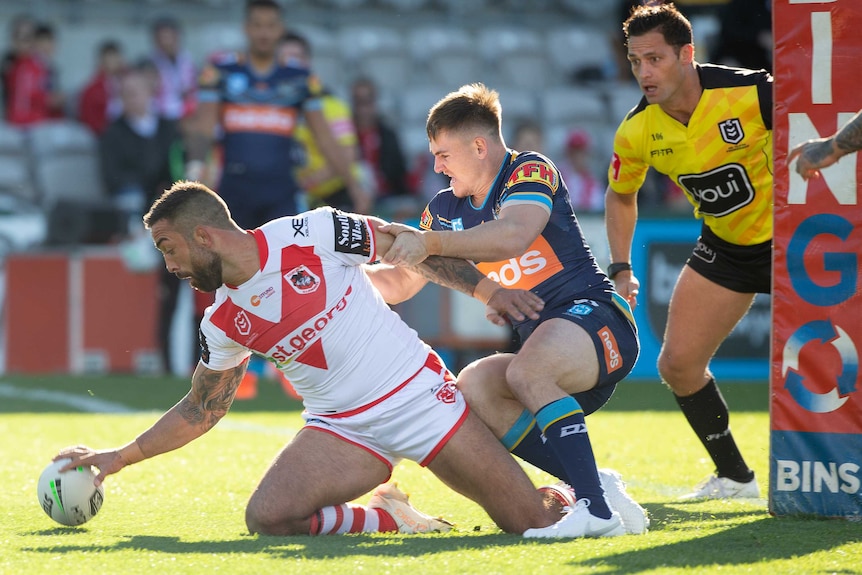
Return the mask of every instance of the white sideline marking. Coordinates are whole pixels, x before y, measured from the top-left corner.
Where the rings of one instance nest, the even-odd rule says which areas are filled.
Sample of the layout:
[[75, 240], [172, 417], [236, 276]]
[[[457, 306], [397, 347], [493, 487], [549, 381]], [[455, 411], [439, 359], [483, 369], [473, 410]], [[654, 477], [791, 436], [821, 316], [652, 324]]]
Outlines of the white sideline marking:
[[[88, 413], [111, 413], [115, 414], [145, 413], [151, 410], [137, 410], [121, 403], [97, 398], [85, 395], [53, 390], [33, 388], [23, 388], [0, 382], [0, 397], [40, 401], [63, 405]], [[298, 429], [270, 426], [224, 419], [214, 428], [229, 431], [240, 431], [254, 433], [262, 433], [276, 435], [292, 436], [297, 433]]]
[[135, 411], [125, 405], [120, 403], [83, 395], [53, 390], [21, 388], [4, 383], [0, 383], [0, 397], [4, 397], [47, 402], [69, 406], [84, 412], [100, 413], [130, 413]]

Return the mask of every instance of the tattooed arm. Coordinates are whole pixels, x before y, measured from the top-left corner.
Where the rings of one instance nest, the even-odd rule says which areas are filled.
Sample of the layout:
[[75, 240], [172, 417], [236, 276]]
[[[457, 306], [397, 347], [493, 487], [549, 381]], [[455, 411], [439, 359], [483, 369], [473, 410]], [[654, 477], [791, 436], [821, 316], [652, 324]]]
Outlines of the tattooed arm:
[[820, 176], [820, 169], [830, 166], [846, 155], [862, 149], [862, 112], [859, 112], [832, 137], [810, 140], [796, 146], [788, 156], [787, 162], [789, 166], [793, 159], [798, 157], [796, 171], [805, 179]]
[[[429, 281], [459, 291], [477, 299], [488, 306], [486, 317], [495, 324], [502, 325], [506, 322], [502, 316], [507, 315], [519, 322], [527, 316], [533, 319], [539, 318], [537, 312], [543, 308], [543, 301], [531, 292], [523, 290], [506, 289], [488, 278], [471, 263], [462, 259], [438, 256], [429, 256], [415, 266], [393, 266], [386, 264], [377, 264], [365, 267], [367, 274], [386, 302], [392, 304], [399, 303], [412, 297]], [[385, 254], [395, 239], [391, 234], [375, 229], [378, 253]], [[386, 223], [372, 218], [380, 227]]]
[[239, 384], [246, 370], [247, 362], [243, 362], [239, 367], [224, 371], [210, 370], [199, 363], [192, 378], [192, 386], [188, 394], [135, 440], [116, 450], [96, 451], [83, 446], [78, 446], [61, 451], [54, 459], [71, 458], [72, 462], [65, 468], [71, 468], [78, 465], [95, 465], [100, 472], [96, 480], [99, 485], [106, 476], [117, 472], [125, 467], [154, 456], [180, 448], [207, 432], [227, 413]]

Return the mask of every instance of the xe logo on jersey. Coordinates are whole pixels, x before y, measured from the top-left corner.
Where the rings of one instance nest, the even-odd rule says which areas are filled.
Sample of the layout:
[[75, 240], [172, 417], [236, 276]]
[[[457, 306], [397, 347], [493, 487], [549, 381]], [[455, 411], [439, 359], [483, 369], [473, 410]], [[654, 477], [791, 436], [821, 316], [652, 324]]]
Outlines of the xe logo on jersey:
[[304, 265], [300, 265], [284, 274], [284, 279], [292, 286], [294, 290], [301, 294], [307, 294], [312, 293], [317, 290], [320, 284], [320, 278]]
[[740, 120], [737, 118], [733, 118], [719, 123], [718, 126], [722, 139], [727, 143], [733, 145], [738, 144], [744, 137], [744, 132]]

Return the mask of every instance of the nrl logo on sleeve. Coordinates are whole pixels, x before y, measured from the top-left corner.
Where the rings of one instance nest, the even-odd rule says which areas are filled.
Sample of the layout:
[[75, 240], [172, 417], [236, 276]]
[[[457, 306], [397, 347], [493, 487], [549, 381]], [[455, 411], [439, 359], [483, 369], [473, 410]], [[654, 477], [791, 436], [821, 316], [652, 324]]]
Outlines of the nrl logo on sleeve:
[[320, 284], [320, 278], [304, 265], [300, 265], [286, 273], [283, 277], [293, 288], [296, 291], [301, 294], [308, 294], [317, 290]]
[[545, 184], [554, 192], [557, 190], [559, 182], [557, 171], [547, 163], [539, 161], [529, 161], [517, 166], [507, 181], [507, 187], [511, 187], [519, 184], [531, 182]]
[[719, 123], [718, 125], [722, 139], [727, 143], [733, 145], [738, 144], [744, 137], [744, 132], [740, 120], [737, 118], [733, 118]]

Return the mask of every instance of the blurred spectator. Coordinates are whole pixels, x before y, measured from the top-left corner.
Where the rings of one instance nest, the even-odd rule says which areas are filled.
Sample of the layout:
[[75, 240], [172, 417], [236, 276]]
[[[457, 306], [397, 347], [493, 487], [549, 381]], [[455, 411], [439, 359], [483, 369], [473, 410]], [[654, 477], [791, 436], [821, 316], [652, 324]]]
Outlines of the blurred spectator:
[[8, 117], [8, 108], [12, 91], [12, 70], [18, 58], [30, 54], [34, 48], [34, 36], [36, 25], [35, 20], [28, 15], [23, 14], [14, 17], [10, 23], [9, 32], [9, 46], [3, 55], [0, 65], [0, 81], [2, 81], [2, 90], [4, 101], [4, 117]]
[[710, 58], [717, 63], [757, 70], [762, 69], [772, 72], [772, 4], [771, 0], [729, 0], [731, 1], [720, 9], [720, 29], [715, 54]]
[[[303, 146], [306, 152], [305, 163], [297, 168], [297, 176], [300, 184], [308, 194], [310, 207], [329, 205], [347, 211], [369, 214], [372, 208], [373, 194], [360, 185], [353, 188], [364, 192], [361, 197], [351, 197], [349, 189], [344, 182], [326, 161], [315, 142], [307, 125], [303, 123], [296, 128], [295, 137]], [[361, 181], [362, 176], [361, 167], [358, 163], [358, 152], [357, 139], [349, 105], [324, 86], [321, 93], [322, 109], [329, 128], [353, 166], [353, 174], [357, 181]], [[306, 68], [312, 67], [312, 50], [308, 39], [295, 31], [288, 31], [283, 38], [279, 54], [284, 62], [295, 62]]]
[[412, 190], [408, 186], [407, 173], [407, 165], [398, 135], [389, 125], [379, 112], [377, 106], [378, 95], [376, 85], [369, 77], [359, 77], [351, 84], [351, 103], [354, 124], [358, 135], [360, 157], [369, 167], [373, 174], [378, 201], [384, 203], [389, 199], [398, 196], [413, 196]]
[[65, 96], [60, 89], [59, 74], [54, 61], [56, 49], [56, 32], [51, 24], [41, 23], [36, 26], [34, 33], [34, 47], [35, 53], [41, 60], [47, 72], [47, 88], [49, 95], [49, 115], [54, 118], [59, 118], [65, 115], [64, 107], [66, 102]]
[[[123, 74], [119, 81], [123, 112], [121, 116], [110, 123], [100, 138], [100, 156], [105, 185], [117, 208], [125, 212], [130, 223], [130, 235], [144, 232], [140, 219], [145, 209], [166, 188], [172, 184], [175, 176], [171, 169], [171, 158], [180, 153], [181, 140], [174, 121], [160, 116], [154, 112], [153, 99], [155, 95], [151, 79], [141, 69], [133, 69]], [[171, 326], [181, 282], [175, 275], [169, 273], [160, 265], [158, 340], [162, 344], [161, 353], [164, 370], [171, 370], [170, 359]], [[188, 322], [194, 321], [190, 315]]]
[[164, 17], [156, 20], [152, 26], [152, 39], [154, 47], [150, 58], [158, 72], [159, 85], [155, 100], [157, 113], [168, 119], [178, 120], [192, 113], [196, 104], [197, 78], [196, 68], [191, 56], [182, 46], [182, 29], [174, 18]]
[[[35, 33], [38, 26], [24, 16], [13, 27], [13, 50], [7, 60], [8, 66], [4, 74], [4, 81], [6, 109], [6, 118], [9, 123], [24, 126], [62, 115], [62, 106], [56, 107], [63, 102], [52, 89], [50, 69], [36, 47]], [[43, 47], [45, 46], [43, 29]]]
[[90, 127], [94, 133], [98, 135], [102, 133], [110, 122], [120, 116], [122, 109], [122, 101], [120, 97], [120, 77], [125, 67], [125, 62], [120, 44], [114, 40], [106, 40], [99, 45], [97, 59], [97, 69], [94, 75], [83, 89], [79, 98], [78, 107], [78, 116], [79, 120]]
[[555, 162], [568, 189], [571, 203], [576, 212], [600, 212], [604, 210], [604, 200], [605, 186], [599, 182], [591, 170], [591, 163], [592, 143], [589, 135], [584, 129], [574, 129], [567, 137], [563, 156], [559, 161]]
[[142, 215], [146, 206], [150, 205], [162, 190], [173, 183], [169, 162], [171, 148], [179, 139], [175, 123], [156, 114], [152, 102], [154, 95], [153, 87], [145, 73], [137, 68], [123, 74], [120, 80], [120, 92], [123, 110], [121, 116], [109, 124], [100, 139], [100, 153], [104, 182], [117, 207], [135, 217]]
[[518, 151], [532, 151], [545, 154], [545, 149], [544, 132], [540, 124], [534, 120], [528, 118], [519, 120], [516, 124], [512, 140], [512, 148]]

